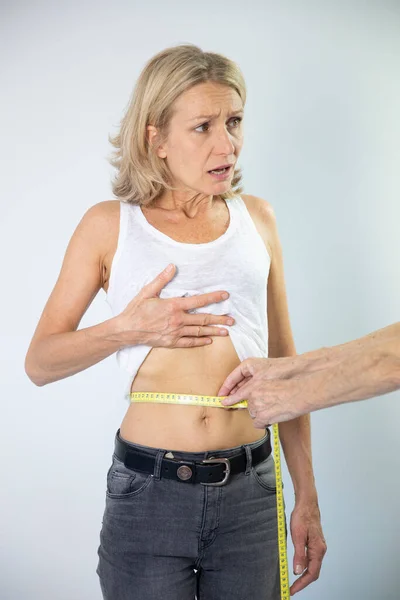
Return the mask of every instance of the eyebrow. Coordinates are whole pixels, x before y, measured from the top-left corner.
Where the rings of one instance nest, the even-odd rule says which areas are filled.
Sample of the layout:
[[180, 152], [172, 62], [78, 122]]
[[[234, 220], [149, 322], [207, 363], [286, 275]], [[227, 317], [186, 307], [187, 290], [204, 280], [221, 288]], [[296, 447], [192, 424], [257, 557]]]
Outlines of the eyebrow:
[[[189, 122], [192, 121], [203, 119], [211, 120], [217, 116], [216, 114], [210, 114], [208, 115], [199, 115], [188, 120]], [[244, 109], [242, 108], [236, 111], [232, 111], [228, 116], [231, 117], [231, 116], [239, 114], [244, 113]]]

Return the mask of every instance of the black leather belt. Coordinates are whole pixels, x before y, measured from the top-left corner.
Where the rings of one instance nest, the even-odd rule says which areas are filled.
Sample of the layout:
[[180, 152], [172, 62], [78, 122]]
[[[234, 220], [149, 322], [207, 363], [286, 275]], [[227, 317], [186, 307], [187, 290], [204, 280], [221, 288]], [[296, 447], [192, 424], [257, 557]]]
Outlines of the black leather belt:
[[[199, 483], [203, 485], [221, 486], [226, 484], [230, 475], [246, 471], [247, 461], [246, 453], [243, 447], [237, 454], [228, 458], [222, 457], [213, 457], [200, 461], [184, 461], [163, 457], [161, 465], [161, 477], [189, 483]], [[154, 470], [156, 457], [134, 448], [120, 438], [118, 429], [115, 441], [115, 448], [114, 452], [118, 459], [122, 461], [127, 468], [153, 474]], [[268, 436], [264, 443], [257, 447], [251, 449], [252, 459], [252, 465], [256, 465], [270, 456], [272, 450], [269, 429]]]

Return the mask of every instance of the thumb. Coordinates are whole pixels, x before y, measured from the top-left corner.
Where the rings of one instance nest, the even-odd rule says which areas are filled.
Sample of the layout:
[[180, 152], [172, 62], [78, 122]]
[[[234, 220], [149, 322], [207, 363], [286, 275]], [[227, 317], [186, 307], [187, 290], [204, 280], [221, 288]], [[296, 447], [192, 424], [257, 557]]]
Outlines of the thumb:
[[[248, 383], [254, 375], [254, 367], [253, 358], [249, 358], [244, 360], [227, 376], [219, 390], [217, 396], [226, 396], [236, 387], [241, 388], [244, 383]], [[239, 389], [235, 393], [236, 399], [231, 403], [239, 401], [238, 395]], [[229, 405], [229, 401], [227, 400], [222, 403], [228, 405]], [[247, 391], [241, 389], [240, 392], [242, 393]], [[244, 397], [239, 399], [246, 399], [246, 395]]]
[[172, 263], [171, 263], [162, 271], [149, 283], [142, 288], [142, 293], [144, 297], [151, 297], [158, 296], [163, 288], [172, 278], [175, 274], [176, 266]]
[[302, 536], [297, 539], [293, 539], [294, 546], [293, 569], [295, 575], [301, 575], [306, 568], [308, 563], [306, 553], [305, 540]]

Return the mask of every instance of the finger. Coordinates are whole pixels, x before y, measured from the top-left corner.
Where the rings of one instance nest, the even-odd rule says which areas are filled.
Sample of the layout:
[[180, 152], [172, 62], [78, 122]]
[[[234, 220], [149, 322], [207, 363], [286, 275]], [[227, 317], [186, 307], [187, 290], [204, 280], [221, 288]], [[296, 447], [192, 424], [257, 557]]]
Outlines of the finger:
[[142, 289], [140, 293], [145, 297], [152, 297], [159, 294], [166, 284], [171, 280], [175, 273], [176, 268], [174, 264], [172, 263], [162, 271], [149, 283], [145, 285]]
[[[225, 406], [230, 406], [235, 404], [243, 400], [250, 401], [252, 392], [254, 388], [254, 386], [252, 378], [247, 378], [247, 380], [242, 382], [239, 389], [236, 390], [235, 393], [230, 394], [221, 400], [221, 404]], [[222, 393], [217, 395], [224, 396]]]
[[181, 319], [184, 324], [205, 326], [207, 325], [211, 326], [224, 325], [232, 325], [227, 320], [233, 318], [228, 315], [215, 315], [211, 313], [191, 313], [183, 311], [181, 315]]
[[292, 595], [302, 590], [313, 582], [317, 580], [319, 576], [321, 568], [321, 561], [315, 558], [316, 559], [311, 559], [309, 565], [307, 569], [294, 583], [290, 589], [290, 592]]
[[173, 347], [178, 348], [187, 348], [203, 346], [212, 343], [212, 338], [206, 337], [189, 337], [185, 336], [187, 337], [182, 337], [178, 340], [176, 342]]
[[226, 329], [217, 327], [209, 326], [196, 326], [186, 325], [181, 331], [180, 335], [183, 336], [195, 337], [210, 336], [225, 336], [229, 334], [229, 331]]
[[191, 296], [178, 298], [180, 308], [186, 311], [196, 308], [203, 307], [209, 304], [216, 303], [226, 299], [222, 295], [228, 292], [220, 291], [213, 292], [208, 292], [204, 294], [199, 294]]
[[224, 406], [231, 406], [243, 400], [250, 400], [251, 391], [252, 387], [250, 382], [243, 385], [233, 394], [229, 394], [228, 396], [224, 397], [224, 395], [219, 393], [218, 396], [222, 396], [221, 403]]
[[230, 392], [231, 396], [232, 395], [245, 384], [249, 381], [250, 378], [244, 378], [235, 386], [233, 388]]
[[219, 396], [227, 396], [235, 386], [239, 384], [243, 379], [248, 378], [250, 381], [252, 374], [249, 369], [250, 363], [248, 360], [245, 360], [236, 367], [228, 376], [223, 383], [217, 394]]
[[306, 534], [299, 534], [293, 537], [294, 549], [295, 550], [293, 560], [293, 571], [295, 575], [301, 575], [308, 565], [308, 560], [306, 550], [306, 544], [307, 538]]
[[[240, 389], [240, 388], [251, 380], [252, 376], [248, 377], [247, 377], [241, 380], [234, 389]], [[232, 393], [234, 393], [234, 390], [232, 390]]]

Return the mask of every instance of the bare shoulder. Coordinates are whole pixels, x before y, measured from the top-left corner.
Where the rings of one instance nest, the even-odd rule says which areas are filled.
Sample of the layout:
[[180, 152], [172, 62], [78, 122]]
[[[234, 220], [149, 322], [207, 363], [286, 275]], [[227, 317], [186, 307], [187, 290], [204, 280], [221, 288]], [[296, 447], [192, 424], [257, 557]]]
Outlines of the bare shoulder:
[[89, 226], [96, 230], [98, 229], [99, 233], [104, 233], [109, 227], [118, 226], [119, 221], [120, 201], [118, 200], [105, 200], [91, 206], [86, 212], [83, 218]]
[[265, 244], [269, 254], [272, 258], [272, 243], [276, 233], [276, 223], [274, 210], [271, 204], [266, 200], [257, 196], [246, 194], [242, 194], [241, 196], [254, 222], [256, 227], [262, 238]]
[[268, 220], [274, 220], [275, 216], [273, 207], [270, 202], [264, 199], [254, 195], [246, 194], [242, 194], [242, 198], [247, 206], [248, 210], [251, 210], [257, 214], [261, 218], [268, 222]]

